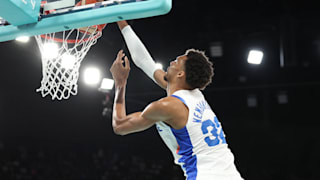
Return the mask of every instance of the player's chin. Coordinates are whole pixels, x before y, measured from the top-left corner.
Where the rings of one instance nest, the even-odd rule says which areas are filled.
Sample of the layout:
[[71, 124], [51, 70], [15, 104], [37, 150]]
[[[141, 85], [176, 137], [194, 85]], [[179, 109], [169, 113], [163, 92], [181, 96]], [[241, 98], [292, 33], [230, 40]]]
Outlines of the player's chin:
[[168, 82], [167, 73], [164, 77], [164, 79], [167, 83]]

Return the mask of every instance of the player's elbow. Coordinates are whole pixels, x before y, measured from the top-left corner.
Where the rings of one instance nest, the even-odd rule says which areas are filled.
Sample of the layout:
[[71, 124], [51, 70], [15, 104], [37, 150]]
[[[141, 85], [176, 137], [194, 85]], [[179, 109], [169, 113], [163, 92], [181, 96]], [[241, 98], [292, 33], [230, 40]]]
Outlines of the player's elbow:
[[121, 127], [122, 126], [117, 125], [119, 126], [115, 125], [113, 126], [113, 130], [116, 135], [120, 135], [123, 136], [127, 134], [129, 134], [125, 132]]

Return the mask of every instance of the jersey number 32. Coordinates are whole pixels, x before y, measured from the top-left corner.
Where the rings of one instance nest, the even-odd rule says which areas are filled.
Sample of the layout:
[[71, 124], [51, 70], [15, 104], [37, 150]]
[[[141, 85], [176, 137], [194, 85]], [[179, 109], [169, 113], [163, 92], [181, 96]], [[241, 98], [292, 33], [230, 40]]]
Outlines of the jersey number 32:
[[214, 117], [214, 120], [210, 119], [208, 119], [202, 122], [201, 128], [202, 132], [206, 137], [205, 136], [204, 140], [208, 145], [209, 146], [215, 146], [221, 144], [226, 144], [226, 140], [221, 126], [219, 121], [218, 121], [217, 117]]

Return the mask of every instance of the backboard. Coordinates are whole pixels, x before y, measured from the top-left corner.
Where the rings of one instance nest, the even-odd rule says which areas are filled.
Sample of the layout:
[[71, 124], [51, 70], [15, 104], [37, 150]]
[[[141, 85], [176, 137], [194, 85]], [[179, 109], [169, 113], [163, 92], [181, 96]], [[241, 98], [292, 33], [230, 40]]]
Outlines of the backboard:
[[121, 20], [137, 19], [161, 15], [168, 13], [170, 11], [172, 4], [172, 0], [107, 0], [97, 3], [79, 6], [79, 0], [47, 0], [46, 2], [39, 0], [2, 0], [0, 7], [0, 25], [0, 42], [12, 40], [21, 36], [33, 36], [47, 33], [58, 32], [83, 27], [114, 22]]

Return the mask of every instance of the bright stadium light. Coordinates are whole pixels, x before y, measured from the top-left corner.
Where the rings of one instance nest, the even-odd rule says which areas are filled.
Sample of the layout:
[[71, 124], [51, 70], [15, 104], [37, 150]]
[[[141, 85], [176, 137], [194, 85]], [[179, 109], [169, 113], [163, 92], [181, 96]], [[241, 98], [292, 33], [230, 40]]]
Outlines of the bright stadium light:
[[163, 69], [163, 65], [160, 63], [156, 63], [157, 70], [158, 69]]
[[57, 57], [58, 55], [59, 49], [57, 44], [55, 43], [45, 43], [43, 46], [43, 51], [42, 56], [48, 59], [52, 59]]
[[90, 67], [92, 68], [87, 68], [84, 72], [84, 82], [89, 85], [97, 85], [100, 81], [100, 71], [96, 68]]
[[249, 62], [247, 63], [254, 64], [260, 64], [262, 60], [263, 56], [263, 52], [258, 50], [250, 50], [247, 61]]
[[19, 36], [21, 37], [17, 37], [16, 40], [17, 41], [24, 43], [28, 42], [30, 38], [27, 36]]
[[61, 60], [61, 66], [66, 69], [72, 69], [76, 62], [76, 59], [74, 55], [71, 55], [67, 53], [66, 53], [62, 55]]
[[113, 88], [114, 84], [114, 80], [112, 79], [107, 78], [103, 78], [100, 86], [99, 91], [104, 92], [108, 92]]

